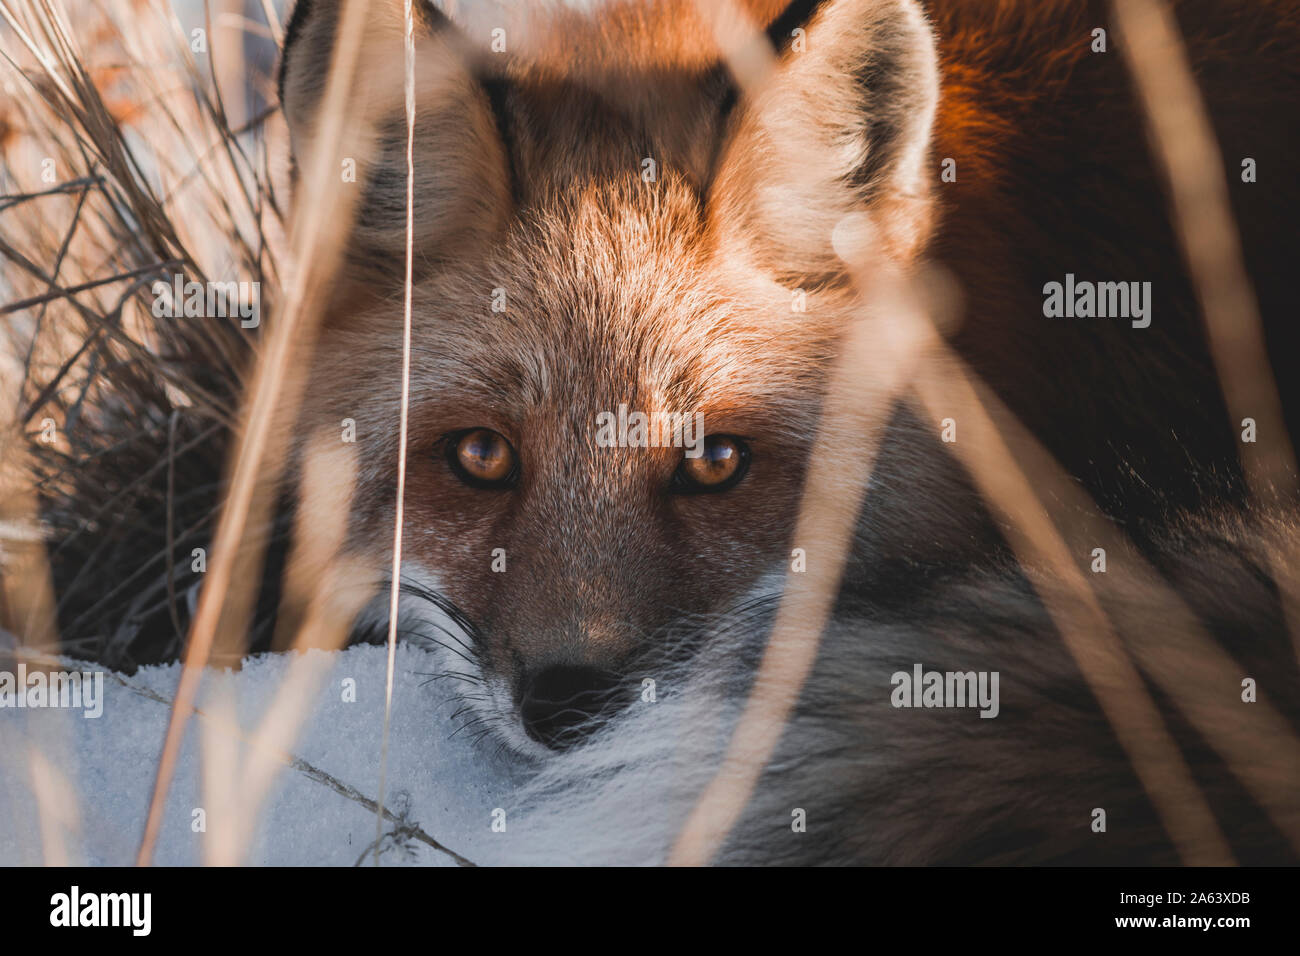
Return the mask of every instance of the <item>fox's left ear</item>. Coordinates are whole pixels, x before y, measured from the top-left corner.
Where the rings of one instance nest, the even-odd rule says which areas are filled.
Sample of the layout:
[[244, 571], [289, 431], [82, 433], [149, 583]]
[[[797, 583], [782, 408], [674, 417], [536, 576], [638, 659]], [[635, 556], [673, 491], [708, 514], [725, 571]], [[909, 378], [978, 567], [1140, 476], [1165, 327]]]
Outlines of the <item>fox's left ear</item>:
[[778, 66], [752, 100], [742, 99], [731, 119], [709, 195], [710, 224], [723, 247], [741, 253], [780, 281], [809, 286], [836, 282], [845, 268], [831, 245], [836, 225], [853, 212], [870, 213], [876, 254], [903, 263], [916, 255], [928, 238], [931, 220], [931, 175], [928, 159], [931, 130], [939, 97], [939, 70], [933, 35], [917, 0], [798, 0], [772, 21], [767, 34], [778, 49]]

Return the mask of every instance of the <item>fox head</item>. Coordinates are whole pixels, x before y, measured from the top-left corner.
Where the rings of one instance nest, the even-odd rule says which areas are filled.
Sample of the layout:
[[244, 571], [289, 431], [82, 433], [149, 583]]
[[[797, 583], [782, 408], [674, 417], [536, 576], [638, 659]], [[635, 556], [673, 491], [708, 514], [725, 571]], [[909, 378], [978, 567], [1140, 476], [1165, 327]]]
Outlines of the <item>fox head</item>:
[[[852, 282], [831, 241], [836, 225], [851, 213], [870, 213], [876, 253], [904, 266], [920, 252], [930, 226], [927, 149], [937, 96], [937, 68], [930, 29], [913, 0], [861, 0], [723, 5], [633, 0], [581, 12], [556, 7], [506, 23], [457, 25], [429, 4], [416, 9], [411, 372], [404, 514], [404, 575], [456, 611], [488, 712], [521, 747], [562, 746], [580, 720], [593, 713], [665, 633], [732, 613], [763, 574], [785, 569], [826, 368], [853, 310]], [[402, 3], [368, 0], [354, 93], [372, 121], [374, 144], [351, 183], [335, 173], [329, 188], [362, 190], [315, 353], [304, 409], [321, 426], [353, 420], [362, 458], [349, 545], [386, 575], [394, 526], [404, 308], [407, 189]], [[344, 4], [337, 0], [299, 0], [284, 49], [280, 91], [298, 169], [311, 159]], [[741, 88], [728, 65], [752, 61], [758, 43], [771, 68]], [[299, 180], [296, 204], [314, 201]]]

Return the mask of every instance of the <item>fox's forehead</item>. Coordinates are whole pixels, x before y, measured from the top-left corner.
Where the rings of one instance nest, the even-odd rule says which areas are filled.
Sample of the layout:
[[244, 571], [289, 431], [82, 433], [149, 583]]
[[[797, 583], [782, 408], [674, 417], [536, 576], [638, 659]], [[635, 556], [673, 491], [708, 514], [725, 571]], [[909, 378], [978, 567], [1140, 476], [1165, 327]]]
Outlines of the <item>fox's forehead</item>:
[[644, 411], [705, 412], [731, 421], [775, 415], [801, 391], [810, 399], [807, 371], [828, 344], [828, 330], [791, 309], [792, 293], [770, 282], [731, 281], [710, 257], [707, 232], [694, 190], [670, 177], [649, 183], [633, 174], [623, 178], [585, 184], [548, 196], [522, 212], [505, 237], [483, 254], [421, 284], [415, 291], [416, 393], [431, 402], [490, 405], [501, 415], [522, 416], [539, 407], [585, 414], [624, 405]]

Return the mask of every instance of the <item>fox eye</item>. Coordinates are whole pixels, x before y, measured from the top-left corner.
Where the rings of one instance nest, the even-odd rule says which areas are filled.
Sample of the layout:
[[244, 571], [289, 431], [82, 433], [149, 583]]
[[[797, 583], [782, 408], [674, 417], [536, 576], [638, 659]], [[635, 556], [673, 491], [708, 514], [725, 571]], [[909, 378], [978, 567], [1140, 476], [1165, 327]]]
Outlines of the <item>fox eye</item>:
[[470, 430], [450, 437], [447, 443], [447, 460], [453, 472], [463, 481], [472, 486], [483, 488], [502, 488], [511, 486], [517, 478], [518, 460], [514, 449], [504, 437], [495, 431], [480, 428]]
[[746, 444], [739, 438], [723, 435], [712, 435], [705, 438], [702, 455], [695, 457], [684, 457], [675, 476], [674, 484], [677, 490], [682, 493], [705, 492], [718, 492], [730, 489], [742, 479], [748, 468], [750, 453]]

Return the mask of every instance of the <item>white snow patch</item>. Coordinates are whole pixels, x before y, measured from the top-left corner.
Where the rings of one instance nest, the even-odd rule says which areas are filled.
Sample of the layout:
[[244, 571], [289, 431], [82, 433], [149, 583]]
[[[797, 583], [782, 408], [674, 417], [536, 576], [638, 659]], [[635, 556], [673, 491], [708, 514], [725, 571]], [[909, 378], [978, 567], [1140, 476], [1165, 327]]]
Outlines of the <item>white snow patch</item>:
[[[702, 692], [683, 710], [652, 704], [636, 709], [608, 739], [537, 765], [505, 751], [492, 737], [472, 741], [473, 728], [454, 735], [455, 695], [476, 691], [455, 679], [428, 680], [442, 669], [435, 654], [404, 644], [397, 648], [386, 805], [447, 848], [477, 864], [660, 863], [713, 761], [700, 758], [726, 740], [724, 723]], [[131, 865], [140, 841], [180, 665], [143, 668], [130, 677], [105, 674], [103, 717], [85, 720], [77, 710], [0, 709], [0, 864], [36, 864], [53, 857], [93, 865]], [[387, 648], [364, 644], [319, 658], [322, 676], [304, 724], [288, 751], [311, 768], [278, 765], [244, 862], [259, 865], [354, 865], [375, 839], [376, 813], [339, 789], [373, 800], [378, 784]], [[217, 808], [204, 805], [201, 724], [214, 719], [192, 716], [169, 794], [155, 861], [166, 866], [204, 863], [204, 833], [194, 832], [195, 809], [205, 809], [208, 837], [222, 825]], [[248, 659], [239, 672], [205, 673], [198, 710], [209, 713], [219, 688], [234, 691], [239, 724], [247, 734], [255, 728], [289, 671], [292, 655], [266, 655]], [[454, 858], [412, 837], [396, 843], [390, 836], [379, 855], [381, 864], [455, 865]], [[346, 678], [355, 680], [356, 702], [343, 699]], [[505, 810], [505, 833], [492, 829], [496, 810]], [[237, 757], [247, 759], [249, 746], [240, 740]], [[222, 769], [221, 779], [238, 779], [238, 771]]]

